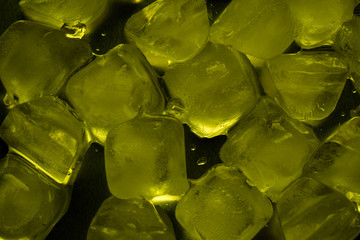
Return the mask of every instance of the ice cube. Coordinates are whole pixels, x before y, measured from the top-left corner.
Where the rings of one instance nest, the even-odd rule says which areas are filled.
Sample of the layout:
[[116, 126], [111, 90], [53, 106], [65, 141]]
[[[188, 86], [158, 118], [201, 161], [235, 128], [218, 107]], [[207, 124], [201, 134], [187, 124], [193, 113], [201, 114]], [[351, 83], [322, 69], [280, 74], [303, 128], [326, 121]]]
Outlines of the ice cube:
[[258, 89], [256, 83], [255, 70], [245, 55], [223, 45], [209, 43], [197, 56], [190, 60], [185, 62], [172, 65], [169, 69], [165, 71], [164, 79], [171, 97], [172, 97], [168, 105], [168, 111], [182, 121], [190, 126], [192, 131], [201, 137], [206, 137], [210, 138], [218, 135], [225, 134], [230, 127], [241, 117], [249, 112], [255, 105], [258, 100]]
[[105, 162], [107, 179], [109, 188], [112, 194], [121, 199], [138, 198], [152, 199], [152, 198], [164, 195], [173, 195], [178, 196], [184, 194], [187, 190], [189, 186], [186, 176], [186, 168], [184, 138], [184, 132], [182, 124], [175, 118], [163, 116], [145, 116], [143, 115], [119, 125], [110, 131], [106, 140], [105, 149]]
[[135, 43], [140, 50], [144, 53], [151, 65], [165, 68], [170, 63], [187, 60], [193, 56], [204, 46], [207, 41], [209, 32], [209, 22], [207, 12], [206, 4], [204, 0], [157, 0], [129, 18], [125, 28], [125, 34], [130, 41]]
[[19, 21], [12, 24], [0, 37], [0, 78], [7, 92], [7, 96], [5, 102], [10, 105], [25, 102], [40, 96], [56, 94], [63, 84], [70, 73], [81, 66], [92, 57], [90, 46], [86, 43], [77, 39], [68, 39], [62, 31], [52, 29], [47, 26], [37, 23], [29, 21]]
[[110, 240], [117, 240], [121, 239], [132, 240], [176, 240], [171, 221], [161, 208], [155, 206], [150, 202], [140, 199], [135, 199], [121, 200], [112, 196], [103, 202], [92, 221], [88, 231], [87, 240], [101, 240], [105, 239]]
[[234, 129], [229, 132], [227, 141], [223, 146], [220, 152], [221, 160], [227, 165], [239, 168], [250, 181], [254, 185], [262, 192], [264, 192], [275, 203], [284, 188], [302, 174], [302, 168], [310, 156], [318, 146], [318, 141], [311, 128], [302, 123], [287, 116], [277, 104], [267, 97], [264, 97], [250, 114], [239, 122]]
[[9, 112], [2, 124], [0, 128], [0, 136], [9, 146], [11, 150], [23, 156], [29, 161], [47, 174], [57, 182], [65, 184], [73, 181], [79, 168], [78, 162], [88, 147], [88, 141], [86, 132], [83, 124], [74, 116], [71, 108], [61, 100], [55, 97], [43, 97], [18, 105]]
[[255, 235], [271, 218], [273, 211], [270, 201], [260, 192], [254, 187], [249, 186], [244, 175], [238, 171], [222, 165], [218, 165], [207, 172], [208, 173], [196, 181], [195, 179], [190, 189], [186, 194], [179, 202], [176, 208], [176, 218], [183, 227], [192, 235], [193, 239], [199, 240], [203, 239], [212, 240], [233, 240], [252, 239]]
[[294, 25], [293, 18], [285, 1], [281, 0], [255, 0], [251, 1], [243, 0], [233, 0], [214, 23], [211, 28], [210, 33], [211, 41], [231, 46], [236, 49], [244, 53], [261, 58], [271, 58], [284, 52], [293, 41], [295, 37], [294, 32]]
[[70, 193], [68, 188], [56, 184], [45, 175], [31, 167], [26, 160], [16, 155], [9, 154], [0, 160], [0, 239], [30, 239], [43, 240], [57, 222], [66, 211], [70, 200]]
[[272, 83], [276, 89], [275, 98], [287, 114], [291, 117], [300, 120], [320, 120], [326, 118], [335, 108], [347, 80], [348, 66], [342, 56], [334, 52], [325, 52], [315, 52], [291, 54], [284, 54], [266, 61]]
[[307, 163], [304, 168], [304, 174], [312, 177], [332, 187], [341, 192], [352, 200], [356, 202], [360, 205], [360, 177], [358, 170], [360, 167], [360, 117], [358, 116], [352, 118], [342, 125], [330, 136], [322, 143], [317, 151], [311, 159]]
[[360, 42], [358, 41], [360, 37], [360, 16], [354, 15], [352, 20], [345, 22], [342, 26], [338, 31], [336, 36], [334, 46], [336, 50], [346, 56], [350, 67], [350, 71], [352, 75], [352, 79], [356, 88], [359, 90], [360, 88]]
[[122, 44], [114, 48], [104, 55], [98, 56], [95, 60], [75, 74], [70, 80], [66, 88], [66, 95], [69, 100], [82, 119], [85, 120], [91, 131], [95, 141], [104, 144], [107, 133], [112, 127], [135, 117], [141, 107], [145, 112], [156, 113], [162, 113], [164, 106], [164, 98], [158, 86], [156, 75], [144, 58], [140, 51], [130, 45]]
[[87, 33], [92, 31], [106, 12], [108, 4], [108, 0], [21, 0], [19, 4], [22, 10], [29, 19], [52, 25], [60, 29], [64, 24], [68, 26], [76, 29], [81, 32], [86, 28]]
[[311, 178], [302, 178], [289, 186], [283, 193], [276, 206], [282, 227], [286, 240], [311, 239], [321, 239], [336, 240], [340, 239], [349, 240], [354, 239], [360, 231], [359, 224], [359, 216], [351, 202], [339, 193], [333, 190], [329, 187]]
[[336, 37], [335, 45], [334, 47], [340, 52], [341, 52], [346, 55], [360, 59], [360, 44], [358, 40], [360, 36], [360, 16], [354, 15], [352, 19], [344, 23], [338, 31]]
[[309, 0], [287, 0], [291, 13], [295, 17], [296, 38], [296, 42], [304, 49], [318, 47], [324, 45], [333, 45], [334, 35], [341, 25], [352, 18], [354, 9], [357, 3], [357, 0], [315, 0], [317, 1]]

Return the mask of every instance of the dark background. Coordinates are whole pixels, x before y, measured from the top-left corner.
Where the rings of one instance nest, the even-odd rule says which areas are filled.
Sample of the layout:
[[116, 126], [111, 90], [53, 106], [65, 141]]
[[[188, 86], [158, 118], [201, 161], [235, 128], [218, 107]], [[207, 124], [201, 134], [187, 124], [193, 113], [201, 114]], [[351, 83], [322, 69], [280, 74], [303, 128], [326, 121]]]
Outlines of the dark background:
[[[105, 199], [110, 196], [106, 181], [104, 162], [104, 148], [98, 144], [92, 144], [85, 156], [82, 167], [73, 187], [72, 199], [68, 211], [56, 225], [45, 240], [85, 240], [88, 228], [98, 208]], [[84, 37], [84, 40], [89, 42], [95, 54], [104, 54], [110, 49], [119, 44], [126, 42], [123, 31], [126, 20], [134, 13], [138, 11], [154, 0], [145, 0], [138, 4], [124, 3], [114, 0], [107, 16], [97, 30], [88, 36]], [[191, 133], [188, 127], [184, 125], [185, 133], [187, 165], [188, 177], [192, 179], [200, 178], [209, 168], [215, 164], [220, 163], [219, 155], [219, 151], [221, 147], [226, 140], [226, 136], [221, 136], [210, 139], [202, 139]], [[349, 112], [360, 104], [360, 98], [358, 92], [355, 90], [350, 81], [348, 81], [335, 111], [321, 124], [313, 130], [320, 139], [325, 138], [330, 132], [334, 128], [351, 117]], [[14, 22], [21, 19], [25, 19], [18, 5], [19, 0], [0, 0], [0, 35]], [[282, 239], [279, 223], [275, 215], [268, 225], [261, 231], [258, 234], [254, 239]], [[211, 24], [230, 1], [212, 0], [208, 0], [207, 5]], [[173, 221], [176, 234], [179, 239], [187, 239], [181, 228], [174, 217], [174, 209], [176, 202], [162, 205]], [[8, 111], [1, 101], [0, 104], [0, 122], [4, 119]], [[5, 143], [0, 138], [0, 151], [1, 157], [7, 153], [8, 149]], [[288, 52], [295, 52], [300, 49], [294, 44], [288, 50]], [[3, 99], [5, 91], [0, 82], [0, 99]], [[199, 159], [206, 162], [204, 165], [197, 165]]]

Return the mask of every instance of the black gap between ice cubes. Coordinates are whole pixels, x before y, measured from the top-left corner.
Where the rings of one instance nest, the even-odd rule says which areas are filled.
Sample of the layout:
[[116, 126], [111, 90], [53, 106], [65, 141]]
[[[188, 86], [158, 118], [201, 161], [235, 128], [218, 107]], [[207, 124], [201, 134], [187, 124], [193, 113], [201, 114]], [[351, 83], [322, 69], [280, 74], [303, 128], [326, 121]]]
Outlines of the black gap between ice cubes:
[[359, 4], [355, 7], [354, 12], [354, 14], [360, 16], [360, 4]]
[[333, 130], [334, 130], [342, 124], [351, 118], [350, 110], [354, 109], [360, 105], [360, 96], [349, 79], [348, 79], [338, 102], [334, 111], [318, 126], [313, 128], [315, 133], [321, 142], [323, 140], [331, 134]]
[[6, 90], [3, 85], [1, 79], [0, 80], [0, 125], [1, 125], [5, 118], [9, 110], [5, 105], [3, 99], [4, 101], [4, 98], [6, 94]]
[[301, 49], [301, 48], [294, 40], [290, 45], [284, 52], [283, 54], [285, 54], [298, 53]]
[[273, 215], [268, 224], [259, 231], [253, 239], [254, 240], [285, 240], [282, 230], [276, 207], [276, 204], [273, 203]]
[[186, 125], [184, 125], [185, 139], [185, 149], [186, 159], [187, 177], [190, 179], [197, 179], [201, 177], [208, 170], [216, 164], [222, 163], [219, 155], [220, 149], [225, 142], [227, 137], [223, 135], [212, 138], [201, 138], [191, 132], [190, 128]]
[[1, 10], [0, 19], [0, 35], [2, 35], [5, 30], [13, 23], [21, 19], [25, 19], [24, 15], [21, 11], [21, 10], [18, 4], [20, 0], [4, 1], [0, 1], [0, 6]]
[[84, 157], [82, 165], [73, 187], [72, 198], [67, 212], [55, 226], [46, 239], [47, 240], [62, 240], [66, 239], [73, 240], [86, 240], [87, 232], [91, 222], [102, 202], [111, 195], [107, 185], [105, 170], [104, 155], [104, 148], [98, 144], [92, 144]]
[[178, 202], [176, 201], [173, 202], [161, 203], [156, 206], [159, 206], [166, 212], [170, 219], [173, 225], [173, 227], [175, 234], [177, 240], [193, 240], [187, 236], [186, 231], [185, 231], [177, 220], [175, 214], [176, 206]]
[[2, 159], [8, 152], [9, 151], [8, 146], [5, 141], [1, 138], [0, 139], [0, 159]]
[[221, 0], [223, 1], [215, 0], [207, 0], [206, 3], [208, 12], [209, 22], [211, 26], [214, 22], [220, 15], [227, 6], [231, 1], [232, 0]]
[[114, 2], [112, 2], [107, 15], [100, 25], [96, 29], [95, 31], [88, 36], [90, 44], [94, 53], [102, 55], [109, 51], [109, 50], [122, 43], [126, 43], [127, 41], [124, 32], [124, 28], [127, 21], [131, 16], [154, 1], [154, 0], [141, 1], [141, 2], [137, 4]]

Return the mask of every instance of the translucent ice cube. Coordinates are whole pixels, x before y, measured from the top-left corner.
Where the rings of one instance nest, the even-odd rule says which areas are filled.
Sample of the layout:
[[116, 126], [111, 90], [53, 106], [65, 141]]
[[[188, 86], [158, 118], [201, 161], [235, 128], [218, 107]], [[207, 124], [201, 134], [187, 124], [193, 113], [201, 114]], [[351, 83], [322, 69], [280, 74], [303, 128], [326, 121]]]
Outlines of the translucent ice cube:
[[57, 185], [45, 175], [31, 167], [26, 160], [16, 155], [8, 154], [6, 157], [0, 160], [0, 239], [20, 239], [43, 240], [50, 231], [54, 225], [66, 211], [70, 200], [69, 190], [63, 186]]
[[64, 184], [74, 180], [76, 174], [79, 157], [80, 159], [88, 147], [87, 135], [83, 125], [73, 114], [71, 108], [58, 98], [52, 97], [42, 97], [17, 106], [10, 111], [3, 122], [0, 128], [0, 137], [9, 145], [11, 150], [17, 152], [56, 181]]
[[71, 103], [79, 114], [80, 118], [84, 119], [90, 128], [95, 141], [104, 144], [107, 133], [112, 127], [135, 117], [141, 107], [145, 112], [156, 113], [162, 113], [164, 106], [164, 98], [158, 87], [157, 77], [146, 61], [144, 57], [138, 50], [131, 46], [126, 44], [121, 44], [102, 56], [98, 56], [95, 60], [75, 74], [70, 80], [66, 88], [66, 95]]
[[184, 139], [184, 132], [182, 124], [176, 118], [161, 116], [141, 116], [119, 125], [110, 131], [106, 140], [105, 149], [105, 156], [106, 172], [109, 188], [112, 194], [121, 199], [136, 198], [142, 197], [148, 199], [163, 195], [181, 195], [185, 193], [189, 187], [186, 175], [186, 169]]
[[255, 0], [251, 1], [243, 0], [233, 0], [214, 23], [211, 28], [210, 36], [212, 42], [228, 45], [244, 53], [261, 58], [270, 58], [284, 52], [294, 39], [294, 23], [288, 7], [285, 1], [281, 0]]
[[314, 239], [319, 239], [336, 240], [340, 239], [349, 240], [354, 239], [360, 231], [359, 220], [359, 216], [351, 202], [339, 193], [333, 190], [327, 186], [311, 178], [302, 178], [289, 186], [283, 193], [276, 206], [282, 227], [286, 240], [295, 240], [302, 239], [307, 240]]
[[29, 21], [18, 21], [11, 25], [0, 37], [0, 77], [8, 95], [6, 101], [7, 104], [15, 104], [25, 102], [39, 96], [49, 95], [57, 93], [70, 73], [81, 66], [92, 57], [90, 46], [86, 43], [80, 40], [66, 38], [65, 33], [61, 31], [52, 29], [47, 26], [37, 23]]
[[227, 141], [223, 146], [220, 153], [221, 159], [225, 164], [239, 168], [260, 191], [266, 193], [275, 203], [280, 194], [285, 187], [300, 176], [302, 172], [302, 168], [307, 160], [317, 147], [318, 141], [311, 128], [300, 122], [288, 117], [277, 104], [269, 98], [262, 98], [253, 111], [239, 122], [233, 130], [229, 132]]
[[169, 63], [183, 61], [193, 56], [204, 46], [207, 41], [209, 32], [209, 22], [207, 12], [206, 4], [204, 0], [157, 0], [131, 17], [126, 24], [125, 29], [126, 36], [138, 46], [152, 65], [160, 67], [166, 67]]
[[162, 209], [156, 207], [148, 201], [137, 199], [120, 200], [115, 197], [110, 197], [104, 201], [93, 219], [88, 231], [87, 240], [101, 240], [105, 239], [110, 240], [175, 240], [175, 235], [173, 231], [171, 222]]
[[304, 168], [304, 173], [309, 176], [313, 177], [341, 192], [352, 200], [356, 202], [360, 205], [360, 177], [358, 170], [360, 167], [360, 117], [354, 117], [345, 123], [340, 127], [322, 143], [317, 151], [311, 159], [307, 163]]
[[255, 105], [258, 100], [258, 90], [255, 83], [256, 79], [254, 69], [246, 56], [228, 47], [221, 45], [209, 43], [197, 56], [190, 60], [183, 63], [175, 64], [165, 71], [164, 77], [167, 87], [172, 98], [168, 105], [168, 111], [182, 121], [190, 126], [192, 131], [201, 137], [206, 137], [210, 138], [218, 135], [225, 134], [230, 127], [241, 117], [250, 111]]
[[350, 20], [352, 17], [354, 9], [357, 3], [357, 0], [315, 0], [317, 1], [309, 0], [286, 0], [295, 19], [296, 29], [296, 42], [303, 48], [312, 48], [324, 45], [331, 45], [333, 42], [333, 37], [336, 32], [344, 22]]
[[347, 55], [355, 58], [360, 59], [360, 44], [358, 40], [360, 37], [360, 16], [354, 15], [352, 19], [351, 20], [344, 23], [338, 31], [336, 36], [335, 47], [337, 50]]
[[350, 71], [352, 75], [352, 79], [357, 89], [360, 90], [360, 44], [359, 40], [360, 36], [360, 16], [354, 15], [351, 21], [345, 22], [342, 26], [338, 31], [335, 40], [335, 49], [345, 55], [349, 63]]
[[204, 239], [211, 240], [239, 240], [252, 239], [255, 235], [270, 219], [273, 212], [271, 203], [266, 197], [255, 188], [247, 185], [245, 176], [238, 171], [224, 166], [219, 165], [209, 170], [208, 173], [199, 179], [194, 181], [190, 189], [186, 194], [179, 202], [176, 208], [176, 217], [180, 224], [192, 235], [193, 239], [200, 240]]
[[289, 116], [299, 120], [320, 120], [326, 118], [335, 108], [347, 80], [348, 66], [342, 56], [334, 52], [315, 52], [305, 53], [284, 54], [266, 61], [272, 83], [276, 89], [275, 98]]
[[108, 0], [21, 0], [19, 4], [22, 10], [26, 16], [33, 20], [49, 24], [58, 28], [62, 27], [65, 24], [71, 27], [79, 28], [78, 31], [84, 31], [80, 28], [86, 28], [88, 32], [94, 28], [97, 22], [101, 20], [101, 17], [106, 11], [108, 3]]

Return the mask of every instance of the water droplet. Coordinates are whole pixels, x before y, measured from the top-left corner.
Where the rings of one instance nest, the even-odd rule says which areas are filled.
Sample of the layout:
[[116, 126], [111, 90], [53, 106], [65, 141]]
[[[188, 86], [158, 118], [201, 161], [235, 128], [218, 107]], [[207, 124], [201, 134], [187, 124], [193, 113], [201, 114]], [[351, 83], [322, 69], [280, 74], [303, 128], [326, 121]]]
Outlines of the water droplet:
[[351, 111], [350, 109], [350, 115], [351, 117], [355, 117], [358, 116], [358, 111], [356, 109], [352, 109]]
[[202, 166], [206, 164], [207, 162], [207, 158], [206, 157], [202, 157], [197, 160], [197, 165]]
[[101, 33], [101, 36], [104, 37], [107, 35], [105, 33]]
[[356, 94], [358, 92], [355, 90], [353, 90], [352, 93]]
[[344, 112], [340, 115], [343, 117], [346, 115]]
[[196, 145], [195, 144], [191, 144], [190, 149], [191, 151], [195, 151], [196, 149]]
[[98, 48], [94, 50], [98, 51], [96, 52], [99, 52], [101, 50]]

